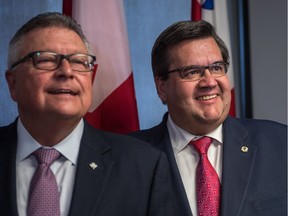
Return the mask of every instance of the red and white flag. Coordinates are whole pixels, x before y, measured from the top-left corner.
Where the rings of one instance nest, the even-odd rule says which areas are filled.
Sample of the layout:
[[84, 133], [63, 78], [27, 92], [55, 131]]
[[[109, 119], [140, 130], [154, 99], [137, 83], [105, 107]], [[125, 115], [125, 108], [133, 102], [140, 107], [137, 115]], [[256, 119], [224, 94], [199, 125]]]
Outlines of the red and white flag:
[[215, 27], [216, 31], [219, 36], [225, 43], [229, 51], [230, 57], [229, 73], [227, 73], [231, 84], [231, 106], [229, 114], [232, 116], [236, 116], [235, 94], [234, 87], [233, 61], [232, 54], [230, 36], [230, 31], [228, 17], [227, 0], [216, 0], [214, 5], [214, 0], [192, 0], [192, 4], [191, 17], [193, 21], [197, 21], [202, 19], [207, 21], [211, 23]]
[[96, 56], [97, 70], [93, 85], [93, 100], [91, 108], [85, 117], [87, 121], [96, 128], [118, 133], [127, 133], [139, 129], [139, 124], [137, 106], [135, 94], [133, 77], [130, 56], [123, 2], [122, 0], [63, 0], [63, 13], [70, 15], [80, 24]]

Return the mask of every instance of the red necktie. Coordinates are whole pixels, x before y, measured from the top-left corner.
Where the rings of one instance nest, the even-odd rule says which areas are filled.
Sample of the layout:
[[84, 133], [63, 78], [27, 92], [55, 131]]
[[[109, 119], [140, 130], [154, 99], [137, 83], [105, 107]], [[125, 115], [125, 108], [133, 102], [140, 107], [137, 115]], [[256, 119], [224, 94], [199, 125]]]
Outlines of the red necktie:
[[199, 216], [220, 216], [220, 182], [218, 176], [216, 172], [209, 161], [207, 156], [207, 152], [209, 147], [212, 142], [212, 138], [207, 137], [203, 137], [197, 140], [189, 142], [197, 151], [199, 154], [200, 158], [199, 162], [197, 166], [196, 177], [196, 185], [197, 207]]
[[54, 149], [45, 149], [41, 148], [36, 150], [33, 154], [36, 158], [38, 162], [38, 166], [36, 171], [31, 181], [30, 185], [30, 189], [28, 205], [28, 216], [60, 216], [60, 194], [58, 190], [57, 183], [54, 175], [49, 166], [60, 156], [60, 153]]

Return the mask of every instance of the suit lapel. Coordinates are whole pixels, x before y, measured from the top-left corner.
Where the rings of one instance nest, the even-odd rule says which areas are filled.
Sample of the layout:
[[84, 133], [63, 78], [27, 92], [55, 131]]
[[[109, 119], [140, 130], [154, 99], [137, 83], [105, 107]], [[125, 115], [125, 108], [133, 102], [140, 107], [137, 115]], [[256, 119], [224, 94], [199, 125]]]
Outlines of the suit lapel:
[[[113, 163], [109, 157], [109, 151], [110, 147], [99, 133], [86, 124], [83, 134], [79, 154], [75, 181], [69, 216], [79, 215], [83, 215], [87, 216], [92, 215], [96, 215], [97, 209], [99, 206], [103, 192], [105, 189], [107, 181], [109, 178]], [[17, 119], [14, 123], [7, 127], [2, 127], [0, 131], [1, 139], [0, 166], [0, 208], [2, 213], [11, 216], [18, 216], [17, 210], [16, 193], [16, 170], [15, 163], [17, 140]]]
[[0, 165], [0, 206], [1, 212], [5, 215], [14, 216], [18, 216], [16, 197], [16, 165], [15, 163], [16, 159], [17, 133], [17, 120], [8, 127], [2, 127], [0, 132], [1, 136], [1, 140]]
[[[228, 117], [223, 126], [223, 163], [222, 167], [221, 212], [222, 216], [238, 215], [241, 210], [242, 205], [245, 199], [247, 189], [249, 185], [256, 155], [257, 148], [250, 143], [248, 143], [248, 132], [238, 121], [232, 118]], [[151, 138], [146, 141], [151, 143], [158, 148], [166, 153], [169, 159], [170, 167], [172, 176], [172, 180], [174, 187], [175, 199], [177, 199], [179, 204], [180, 202], [179, 209], [182, 213], [178, 215], [192, 215], [188, 201], [178, 168], [175, 159], [166, 124], [167, 118], [167, 113], [163, 119], [163, 120], [154, 130]], [[241, 148], [246, 146], [248, 147], [248, 152]]]
[[69, 216], [79, 215], [83, 215], [87, 216], [92, 215], [97, 215], [97, 210], [100, 204], [101, 199], [106, 186], [107, 181], [109, 178], [113, 163], [108, 156], [110, 147], [99, 133], [93, 129], [93, 131], [89, 125], [85, 124], [85, 127], [81, 143], [79, 154], [75, 181], [73, 195], [71, 203]]
[[[243, 202], [244, 201], [252, 172], [257, 148], [250, 143], [246, 142], [248, 135], [248, 133], [245, 128], [241, 125], [234, 119], [229, 118], [224, 122], [223, 131], [223, 155], [222, 178], [222, 184], [221, 215], [225, 216], [236, 215], [240, 212]], [[249, 149], [245, 149], [246, 146]]]
[[167, 127], [166, 125], [167, 117], [164, 116], [163, 120], [159, 126], [159, 128], [161, 132], [155, 134], [161, 134], [160, 138], [159, 143], [157, 143], [159, 149], [165, 152], [168, 158], [169, 163], [170, 167], [172, 181], [175, 197], [176, 203], [179, 203], [178, 212], [179, 215], [192, 216], [191, 210], [190, 207], [183, 183], [180, 175], [179, 171], [174, 154]]

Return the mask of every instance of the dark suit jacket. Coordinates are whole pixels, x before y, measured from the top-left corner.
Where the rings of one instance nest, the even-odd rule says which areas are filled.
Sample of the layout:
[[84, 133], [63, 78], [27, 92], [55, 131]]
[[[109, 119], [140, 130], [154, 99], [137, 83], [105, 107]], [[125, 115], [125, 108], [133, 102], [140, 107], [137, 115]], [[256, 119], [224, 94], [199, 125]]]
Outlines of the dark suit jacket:
[[[171, 185], [168, 161], [165, 154], [155, 149], [148, 144], [132, 137], [114, 134], [97, 130], [91, 127], [85, 122], [84, 132], [81, 142], [73, 194], [69, 216], [149, 216], [164, 216], [168, 215], [173, 216], [171, 201]], [[15, 172], [15, 157], [17, 140], [16, 121], [8, 126], [0, 128], [0, 207], [1, 215], [6, 216], [17, 216]], [[95, 162], [98, 166], [94, 171], [89, 165], [91, 162]]]
[[[287, 127], [281, 124], [269, 121], [259, 120], [242, 120], [228, 117], [223, 124], [223, 156], [222, 175], [221, 198], [221, 215], [224, 216], [286, 216], [287, 200]], [[166, 124], [167, 118], [167, 113], [160, 124], [150, 129], [136, 132], [131, 135], [150, 143], [167, 154], [172, 175], [172, 182], [178, 207], [178, 215], [185, 216], [190, 216], [192, 215], [181, 178], [178, 169], [173, 152]], [[242, 146], [247, 146], [249, 151], [245, 152], [240, 151]]]

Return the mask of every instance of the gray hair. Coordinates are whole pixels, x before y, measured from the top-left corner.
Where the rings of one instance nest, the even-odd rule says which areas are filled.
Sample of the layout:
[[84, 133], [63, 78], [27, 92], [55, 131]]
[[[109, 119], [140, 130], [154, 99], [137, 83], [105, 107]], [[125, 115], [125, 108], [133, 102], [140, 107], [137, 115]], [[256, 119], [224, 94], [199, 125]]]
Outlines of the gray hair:
[[16, 61], [18, 57], [19, 51], [20, 50], [16, 50], [22, 45], [23, 41], [23, 37], [30, 32], [34, 30], [39, 29], [51, 27], [55, 27], [64, 28], [74, 31], [75, 33], [79, 35], [79, 36], [85, 44], [87, 48], [88, 52], [91, 52], [90, 46], [82, 30], [80, 25], [73, 19], [70, 17], [57, 12], [47, 12], [38, 15], [32, 18], [19, 29], [15, 34], [10, 41], [9, 45], [8, 58], [8, 68], [10, 68], [14, 61]]

